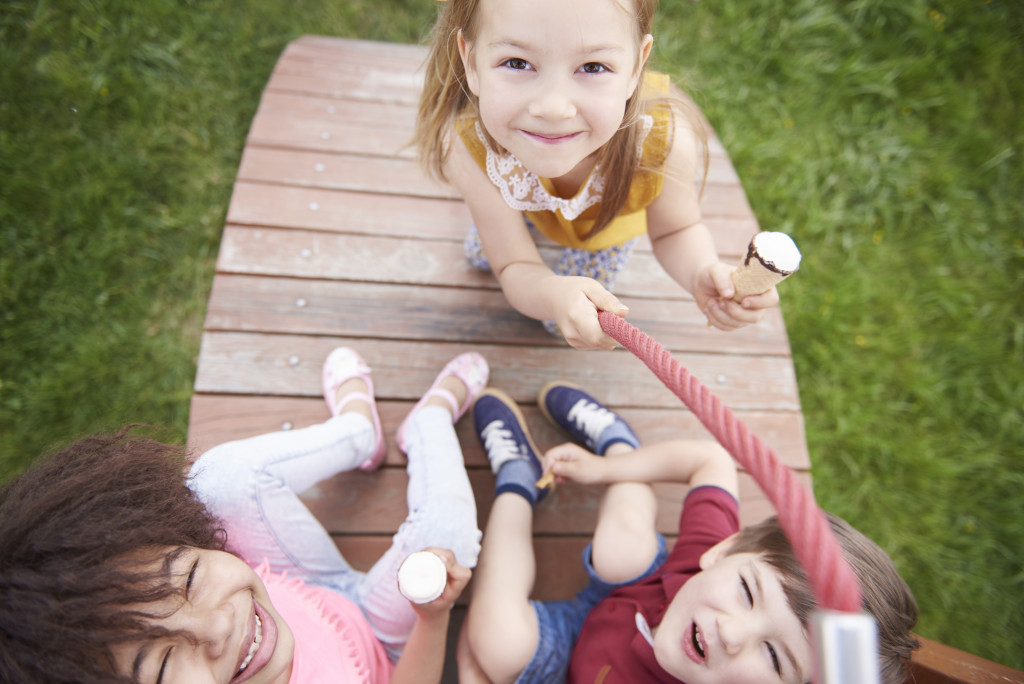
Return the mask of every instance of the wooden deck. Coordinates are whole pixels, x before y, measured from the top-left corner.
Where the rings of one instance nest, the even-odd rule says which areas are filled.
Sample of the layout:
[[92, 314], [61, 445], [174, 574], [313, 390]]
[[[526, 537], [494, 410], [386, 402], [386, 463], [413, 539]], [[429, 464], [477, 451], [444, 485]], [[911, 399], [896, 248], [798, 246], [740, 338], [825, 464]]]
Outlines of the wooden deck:
[[[645, 442], [681, 436], [712, 439], [680, 402], [628, 350], [577, 352], [510, 308], [492, 276], [472, 269], [462, 255], [462, 241], [471, 222], [468, 210], [454, 192], [425, 178], [410, 146], [425, 48], [307, 36], [288, 45], [270, 78], [248, 137], [228, 213], [204, 328], [190, 421], [189, 446], [199, 451], [224, 441], [321, 422], [329, 416], [320, 394], [320, 368], [328, 352], [339, 344], [356, 348], [371, 365], [383, 426], [390, 440], [386, 463], [379, 471], [346, 473], [318, 485], [302, 496], [355, 567], [365, 569], [379, 556], [406, 515], [404, 459], [392, 437], [398, 425], [447, 360], [465, 350], [480, 351], [491, 363], [491, 383], [520, 401], [541, 448], [563, 441], [536, 409], [535, 394], [549, 380], [563, 378], [579, 384], [625, 415]], [[809, 463], [795, 375], [781, 313], [776, 309], [760, 325], [729, 334], [708, 328], [693, 301], [659, 268], [647, 242], [638, 248], [615, 291], [632, 309], [628, 321], [659, 341], [699, 379], [710, 387], [810, 485]], [[535, 527], [539, 578], [537, 598], [568, 598], [583, 582], [578, 556], [594, 526], [598, 492], [564, 485], [538, 508]], [[712, 137], [710, 170], [703, 198], [704, 214], [723, 260], [738, 261], [759, 226], [723, 147]], [[483, 526], [493, 497], [493, 477], [468, 419], [457, 426]], [[771, 515], [772, 508], [751, 478], [743, 474], [741, 516], [745, 525]], [[661, 486], [659, 527], [668, 535], [674, 534], [685, 486]]]

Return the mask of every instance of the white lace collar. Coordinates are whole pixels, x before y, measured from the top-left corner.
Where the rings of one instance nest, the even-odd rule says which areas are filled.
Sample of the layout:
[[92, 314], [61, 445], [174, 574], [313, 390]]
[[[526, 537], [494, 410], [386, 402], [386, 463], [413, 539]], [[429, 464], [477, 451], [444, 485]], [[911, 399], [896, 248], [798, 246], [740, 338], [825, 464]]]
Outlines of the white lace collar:
[[[500, 154], [491, 148], [481, 124], [478, 119], [475, 123], [475, 131], [486, 152], [485, 170], [490, 180], [499, 190], [503, 198], [511, 208], [520, 211], [559, 211], [566, 220], [574, 220], [587, 209], [601, 201], [605, 181], [599, 166], [595, 166], [582, 188], [572, 198], [562, 198], [550, 193], [536, 174], [525, 168], [515, 156], [507, 152]], [[653, 126], [653, 116], [641, 115], [642, 133], [638, 142], [638, 154], [642, 154], [642, 145]]]

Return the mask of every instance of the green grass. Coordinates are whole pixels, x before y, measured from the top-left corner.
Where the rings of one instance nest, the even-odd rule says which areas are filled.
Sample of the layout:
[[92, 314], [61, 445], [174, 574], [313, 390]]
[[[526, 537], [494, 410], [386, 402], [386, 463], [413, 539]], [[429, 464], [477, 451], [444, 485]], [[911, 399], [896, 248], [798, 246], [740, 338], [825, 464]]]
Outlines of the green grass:
[[[800, 273], [781, 287], [820, 502], [864, 530], [890, 551], [922, 604], [919, 633], [1024, 670], [1024, 161], [1024, 84], [1024, 8], [1014, 0], [935, 2], [728, 0], [696, 3], [662, 0], [654, 62], [687, 85], [728, 149], [763, 228], [792, 233], [805, 255]], [[431, 0], [218, 2], [214, 0], [86, 0], [73, 4], [0, 0], [0, 478], [16, 472], [51, 445], [136, 420], [164, 427], [166, 439], [184, 440], [201, 325], [226, 208], [245, 136], [267, 78], [284, 45], [305, 32], [417, 43], [436, 12]]]

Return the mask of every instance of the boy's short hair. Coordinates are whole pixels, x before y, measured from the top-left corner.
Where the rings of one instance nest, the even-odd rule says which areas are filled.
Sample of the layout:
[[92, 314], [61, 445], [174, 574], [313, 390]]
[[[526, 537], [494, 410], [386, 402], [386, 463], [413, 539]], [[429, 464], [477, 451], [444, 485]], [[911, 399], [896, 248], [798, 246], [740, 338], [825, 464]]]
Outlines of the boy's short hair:
[[[918, 608], [909, 586], [899, 575], [889, 555], [870, 539], [837, 516], [826, 512], [826, 517], [847, 561], [860, 581], [863, 609], [875, 617], [877, 625], [882, 684], [902, 684], [908, 675], [908, 665], [912, 652], [919, 644], [910, 631], [917, 622]], [[756, 553], [779, 572], [785, 594], [792, 610], [805, 627], [817, 606], [808, 580], [776, 516], [741, 529], [726, 555], [745, 552]]]

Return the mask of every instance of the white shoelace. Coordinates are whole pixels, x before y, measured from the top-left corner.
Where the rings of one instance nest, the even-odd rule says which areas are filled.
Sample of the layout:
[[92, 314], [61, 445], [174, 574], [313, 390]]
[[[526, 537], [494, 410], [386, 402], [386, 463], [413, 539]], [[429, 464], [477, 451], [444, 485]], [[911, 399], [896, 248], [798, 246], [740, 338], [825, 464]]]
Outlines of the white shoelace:
[[484, 444], [493, 471], [496, 475], [503, 464], [511, 460], [528, 458], [525, 448], [516, 441], [511, 431], [504, 427], [504, 421], [496, 419], [487, 424], [481, 432]]
[[613, 412], [585, 399], [579, 399], [568, 412], [567, 419], [577, 425], [579, 429], [587, 435], [591, 447], [595, 447], [599, 437], [604, 430], [615, 422], [616, 417]]

